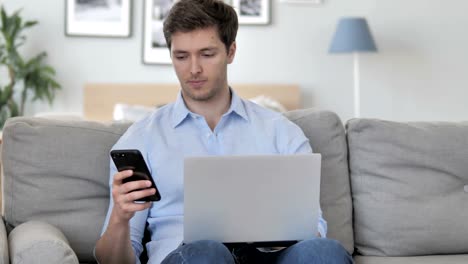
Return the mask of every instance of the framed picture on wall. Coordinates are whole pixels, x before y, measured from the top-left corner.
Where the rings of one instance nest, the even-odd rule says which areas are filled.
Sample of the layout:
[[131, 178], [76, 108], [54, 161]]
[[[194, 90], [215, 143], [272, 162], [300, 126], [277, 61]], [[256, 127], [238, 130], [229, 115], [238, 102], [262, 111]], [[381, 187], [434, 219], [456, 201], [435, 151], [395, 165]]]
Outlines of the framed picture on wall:
[[[167, 45], [165, 39], [163, 31], [163, 23], [171, 8], [177, 0], [144, 0], [143, 47], [143, 64], [170, 64], [172, 63]], [[223, 1], [233, 6], [238, 15], [239, 24], [268, 24], [270, 21], [270, 0], [225, 0]]]
[[171, 64], [171, 60], [170, 55], [163, 32], [163, 23], [175, 1], [173, 0], [144, 0], [144, 26], [143, 33], [144, 31], [143, 44], [143, 63], [148, 64]]
[[239, 24], [256, 25], [260, 25], [264, 24], [265, 25], [270, 23], [270, 0], [226, 0], [226, 2], [232, 5], [238, 14], [238, 18]]
[[66, 0], [65, 11], [65, 34], [69, 36], [81, 36], [104, 37], [129, 37], [131, 34], [131, 0]]

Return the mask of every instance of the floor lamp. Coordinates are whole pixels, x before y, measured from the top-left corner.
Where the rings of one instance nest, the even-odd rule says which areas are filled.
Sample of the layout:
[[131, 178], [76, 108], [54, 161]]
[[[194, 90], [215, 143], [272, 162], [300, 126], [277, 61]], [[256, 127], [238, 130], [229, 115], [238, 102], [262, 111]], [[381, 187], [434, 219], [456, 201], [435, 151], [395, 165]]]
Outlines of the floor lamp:
[[339, 20], [336, 31], [331, 44], [329, 52], [332, 53], [353, 53], [354, 63], [354, 75], [354, 117], [360, 117], [360, 91], [359, 68], [359, 52], [377, 52], [376, 46], [368, 25], [365, 18], [357, 17], [350, 17], [348, 18], [343, 18]]

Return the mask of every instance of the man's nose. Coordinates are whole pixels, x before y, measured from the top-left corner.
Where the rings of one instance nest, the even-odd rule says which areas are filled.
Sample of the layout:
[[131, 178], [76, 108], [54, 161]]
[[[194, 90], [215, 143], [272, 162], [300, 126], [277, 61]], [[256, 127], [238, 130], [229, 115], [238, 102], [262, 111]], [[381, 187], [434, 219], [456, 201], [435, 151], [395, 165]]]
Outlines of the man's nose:
[[196, 75], [202, 72], [202, 68], [200, 64], [198, 59], [197, 58], [193, 58], [191, 61], [191, 73], [192, 75]]

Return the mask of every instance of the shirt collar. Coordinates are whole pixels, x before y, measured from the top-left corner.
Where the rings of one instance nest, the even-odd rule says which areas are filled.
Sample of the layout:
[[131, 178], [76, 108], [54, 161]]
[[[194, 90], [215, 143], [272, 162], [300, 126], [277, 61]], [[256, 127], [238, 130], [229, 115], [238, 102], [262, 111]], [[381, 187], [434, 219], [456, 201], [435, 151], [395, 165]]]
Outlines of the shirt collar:
[[245, 110], [245, 105], [243, 101], [241, 99], [234, 91], [231, 87], [230, 89], [231, 93], [231, 103], [230, 107], [226, 113], [222, 116], [231, 114], [233, 112], [235, 113], [244, 119], [244, 120], [249, 121], [246, 109]]
[[179, 91], [177, 98], [174, 104], [173, 111], [172, 120], [172, 124], [173, 128], [177, 127], [191, 112], [189, 110], [186, 106], [184, 101], [182, 95], [181, 91]]
[[[177, 127], [180, 124], [190, 115], [194, 117], [199, 116], [199, 115], [190, 111], [186, 106], [182, 96], [182, 92], [179, 91], [177, 98], [174, 104], [172, 119], [172, 124], [173, 128]], [[243, 102], [230, 87], [231, 95], [231, 103], [230, 107], [227, 112], [223, 116], [229, 115], [234, 112], [245, 120], [249, 121], [247, 113], [245, 106]]]

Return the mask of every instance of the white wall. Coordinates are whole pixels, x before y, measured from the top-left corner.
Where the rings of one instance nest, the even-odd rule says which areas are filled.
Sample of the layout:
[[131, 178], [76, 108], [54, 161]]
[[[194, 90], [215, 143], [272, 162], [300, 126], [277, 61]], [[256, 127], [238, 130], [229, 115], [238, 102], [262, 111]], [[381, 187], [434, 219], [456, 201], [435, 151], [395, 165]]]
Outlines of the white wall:
[[[366, 16], [373, 32], [379, 49], [378, 54], [362, 54], [361, 59], [361, 116], [395, 120], [468, 120], [468, 73], [468, 36], [465, 29], [468, 25], [468, 2], [463, 0], [399, 0], [387, 1], [365, 0], [328, 0], [321, 6], [282, 3], [277, 0], [272, 0], [272, 24], [267, 26], [241, 26], [238, 36], [238, 51], [235, 63], [230, 68], [230, 83], [298, 83], [302, 89], [304, 106], [332, 110], [345, 121], [353, 116], [352, 89], [352, 55], [333, 55], [326, 53], [338, 19], [342, 16]], [[49, 55], [48, 63], [56, 68], [58, 80], [64, 88], [59, 94], [52, 108], [42, 104], [30, 107], [28, 113], [40, 111], [82, 111], [82, 88], [85, 82], [177, 82], [171, 66], [148, 66], [141, 63], [143, 0], [135, 0], [133, 4], [133, 33], [131, 38], [123, 39], [65, 37], [64, 32], [64, 1], [50, 0], [37, 1], [25, 0], [2, 0], [8, 11], [24, 7], [23, 13], [26, 18], [39, 20], [40, 24], [28, 34], [28, 44], [24, 50], [26, 54], [34, 54], [45, 49]]]

